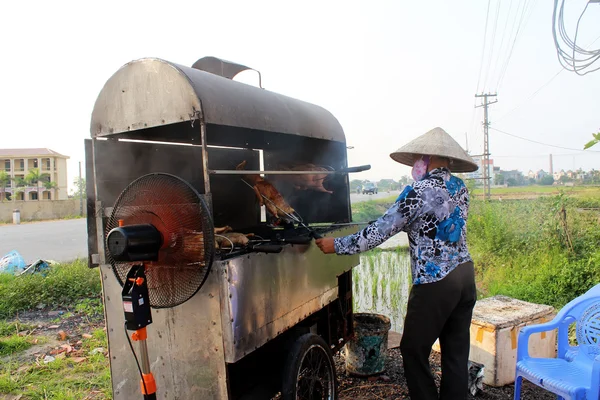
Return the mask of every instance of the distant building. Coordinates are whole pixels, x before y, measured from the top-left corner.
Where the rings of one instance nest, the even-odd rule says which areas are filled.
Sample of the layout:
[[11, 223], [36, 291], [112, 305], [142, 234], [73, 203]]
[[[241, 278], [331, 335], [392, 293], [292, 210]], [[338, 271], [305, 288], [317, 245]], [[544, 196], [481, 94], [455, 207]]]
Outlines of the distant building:
[[511, 170], [509, 171], [501, 171], [501, 172], [505, 179], [505, 182], [511, 179], [515, 180], [517, 182], [521, 182], [523, 179], [523, 175], [521, 171], [517, 170]]
[[558, 172], [554, 172], [553, 176], [555, 181], [559, 181], [562, 177], [566, 175], [565, 171], [561, 169], [562, 170]]
[[[483, 158], [480, 156], [472, 156], [472, 158], [478, 167], [477, 171], [465, 174], [467, 179], [472, 179], [476, 180], [476, 185], [483, 185], [484, 169], [482, 166], [484, 162]], [[495, 173], [499, 171], [499, 168], [494, 168], [494, 160], [490, 159], [487, 163], [487, 175], [490, 181], [490, 184], [493, 185], [494, 183]]]
[[[3, 195], [0, 187], [0, 196], [4, 196], [3, 200], [15, 200], [13, 197], [18, 184], [14, 181], [24, 180], [31, 169], [38, 169], [40, 174], [45, 177], [38, 183], [38, 187], [34, 185], [21, 186], [22, 190], [16, 193], [16, 200], [25, 201], [37, 201], [39, 192], [40, 200], [60, 200], [68, 198], [67, 187], [67, 167], [66, 162], [69, 157], [46, 148], [26, 148], [24, 149], [0, 149], [0, 171], [4, 171], [10, 176], [11, 180], [6, 186]], [[56, 188], [46, 189], [43, 184], [45, 182], [56, 182]]]
[[538, 180], [542, 179], [543, 178], [549, 174], [544, 171], [545, 170], [540, 170], [535, 173], [535, 179]]

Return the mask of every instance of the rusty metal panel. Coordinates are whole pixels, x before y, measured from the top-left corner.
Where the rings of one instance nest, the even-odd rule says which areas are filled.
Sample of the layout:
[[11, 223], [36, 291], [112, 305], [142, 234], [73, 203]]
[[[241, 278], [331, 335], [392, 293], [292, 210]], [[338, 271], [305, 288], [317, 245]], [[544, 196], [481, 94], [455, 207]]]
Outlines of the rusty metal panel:
[[[338, 276], [359, 264], [359, 256], [346, 256], [324, 255], [313, 242], [309, 245], [286, 246], [280, 254], [252, 254], [221, 262], [225, 279], [222, 279], [223, 333], [226, 361], [230, 363], [236, 362], [302, 320], [336, 299], [338, 295]], [[346, 227], [323, 236], [342, 236], [356, 231], [356, 227]]]
[[[148, 326], [148, 347], [151, 369], [157, 384], [157, 397], [166, 400], [183, 400], [194, 399], [221, 400], [228, 399], [228, 392], [222, 335], [218, 277], [220, 272], [214, 267], [205, 284], [196, 295], [182, 305], [169, 309], [152, 310], [153, 323]], [[110, 265], [103, 264], [100, 268], [102, 281], [109, 347], [111, 377], [114, 400], [128, 400], [142, 397], [140, 391], [140, 376], [124, 330], [124, 314], [121, 295], [121, 288], [112, 271]]]
[[196, 111], [200, 110], [200, 101], [186, 77], [174, 64], [158, 59], [144, 59], [131, 62], [123, 66], [109, 78], [100, 92], [93, 109], [90, 130], [93, 137], [109, 136], [114, 133], [125, 132], [191, 120], [195, 117]]
[[[247, 129], [246, 134], [251, 135], [258, 132], [274, 132], [344, 142], [345, 138], [342, 127], [334, 116], [324, 108], [263, 89], [232, 80], [201, 70], [153, 58], [146, 58], [128, 63], [120, 69], [106, 82], [95, 103], [90, 130], [93, 138], [107, 136], [187, 121], [197, 121], [201, 115], [205, 124], [228, 126]], [[198, 140], [197, 134], [190, 130], [186, 143]], [[146, 131], [147, 136], [154, 131]], [[150, 135], [145, 140], [153, 140]]]
[[85, 157], [85, 168], [86, 190], [86, 218], [88, 242], [88, 267], [92, 268], [97, 266], [93, 259], [95, 254], [99, 254], [98, 250], [96, 230], [97, 230], [96, 221], [96, 209], [95, 180], [93, 156], [93, 146], [92, 139], [84, 139]]

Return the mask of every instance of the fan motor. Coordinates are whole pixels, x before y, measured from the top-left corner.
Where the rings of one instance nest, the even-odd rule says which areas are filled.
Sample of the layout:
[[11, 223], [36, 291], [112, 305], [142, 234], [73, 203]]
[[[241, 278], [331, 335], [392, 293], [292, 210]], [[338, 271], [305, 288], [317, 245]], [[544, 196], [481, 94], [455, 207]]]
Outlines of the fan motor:
[[137, 225], [131, 225], [115, 228], [110, 231], [107, 237], [107, 247], [113, 258], [116, 261], [134, 262], [139, 261], [154, 261], [158, 260], [159, 251], [162, 245], [163, 241], [161, 233], [151, 224], [139, 224]]

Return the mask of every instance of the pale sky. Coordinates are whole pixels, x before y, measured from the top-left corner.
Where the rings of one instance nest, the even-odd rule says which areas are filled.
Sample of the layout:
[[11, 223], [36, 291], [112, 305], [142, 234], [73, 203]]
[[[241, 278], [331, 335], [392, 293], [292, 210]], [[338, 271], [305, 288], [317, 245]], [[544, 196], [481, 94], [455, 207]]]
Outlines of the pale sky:
[[[482, 154], [483, 142], [480, 107], [474, 114], [475, 90], [497, 92], [499, 102], [489, 107], [492, 127], [536, 141], [579, 150], [600, 128], [600, 71], [582, 77], [564, 70], [531, 99], [532, 95], [561, 70], [552, 38], [552, 0], [514, 0], [501, 2], [496, 24], [497, 0], [491, 0], [486, 49], [481, 76], [480, 72], [487, 1], [286, 1], [55, 1], [3, 1], [0, 6], [0, 32], [3, 52], [0, 67], [0, 114], [2, 122], [0, 148], [47, 147], [71, 157], [68, 163], [70, 185], [77, 174], [78, 162], [84, 160], [83, 140], [89, 137], [90, 116], [98, 93], [109, 77], [128, 61], [145, 57], [155, 57], [190, 66], [202, 56], [215, 56], [244, 64], [261, 71], [265, 89], [320, 105], [337, 117], [346, 132], [351, 165], [372, 164], [372, 171], [351, 176], [360, 179], [400, 178], [411, 170], [390, 160], [389, 153], [430, 129], [440, 125], [464, 146], [467, 132], [471, 154]], [[600, 168], [600, 147], [584, 153], [535, 144], [490, 131], [490, 149], [496, 165], [506, 169], [548, 169], [548, 154], [554, 153], [554, 169]], [[600, 5], [590, 5], [581, 23], [577, 44], [585, 48], [600, 36]], [[569, 0], [566, 4], [566, 25], [571, 38], [585, 0]], [[526, 5], [524, 17], [501, 86], [499, 80], [516, 32], [515, 15]], [[257, 85], [256, 75], [246, 71], [238, 80]], [[492, 58], [488, 53], [494, 38]], [[600, 47], [600, 39], [592, 47]]]

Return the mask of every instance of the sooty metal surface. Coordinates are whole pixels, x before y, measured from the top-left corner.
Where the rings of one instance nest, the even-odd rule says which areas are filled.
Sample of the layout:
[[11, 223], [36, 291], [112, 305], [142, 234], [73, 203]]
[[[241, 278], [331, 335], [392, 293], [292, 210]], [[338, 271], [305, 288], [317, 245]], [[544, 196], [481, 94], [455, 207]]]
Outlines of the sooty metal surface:
[[207, 124], [236, 127], [257, 131], [282, 133], [345, 142], [343, 130], [336, 118], [324, 108], [207, 72], [155, 58], [145, 58], [125, 64], [106, 82], [95, 103], [90, 129], [92, 137], [107, 137], [116, 134], [182, 122], [200, 120]]

